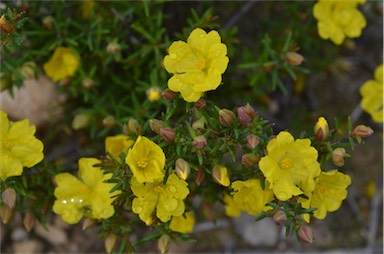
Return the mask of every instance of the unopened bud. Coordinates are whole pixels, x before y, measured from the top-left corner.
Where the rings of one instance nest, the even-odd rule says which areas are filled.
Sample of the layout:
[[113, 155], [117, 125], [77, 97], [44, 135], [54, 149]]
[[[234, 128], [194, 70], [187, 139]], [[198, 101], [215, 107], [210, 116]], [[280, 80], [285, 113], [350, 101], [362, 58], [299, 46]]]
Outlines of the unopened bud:
[[194, 130], [203, 129], [205, 125], [207, 122], [205, 117], [203, 116], [201, 117], [197, 120], [193, 122], [192, 127]]
[[35, 224], [36, 219], [35, 216], [31, 213], [27, 213], [23, 219], [23, 224], [25, 228], [28, 231], [26, 232], [30, 232], [31, 230]]
[[173, 128], [167, 127], [163, 128], [160, 129], [160, 134], [165, 141], [170, 142], [174, 141], [176, 134]]
[[285, 212], [280, 210], [276, 212], [273, 217], [274, 220], [277, 225], [285, 225], [286, 221], [287, 221], [287, 217]]
[[328, 137], [329, 133], [329, 127], [327, 121], [324, 117], [319, 117], [317, 123], [315, 124], [314, 131], [315, 135], [317, 139], [317, 140], [322, 141]]
[[115, 54], [120, 52], [121, 48], [120, 44], [118, 43], [116, 39], [114, 40], [108, 44], [106, 49], [109, 54]]
[[106, 116], [102, 121], [103, 125], [108, 128], [109, 128], [113, 127], [116, 123], [116, 120], [114, 116], [110, 115], [108, 116]]
[[247, 125], [253, 120], [256, 115], [256, 113], [252, 106], [251, 107], [248, 103], [247, 105], [239, 107], [237, 109], [238, 116], [242, 125], [246, 126]]
[[15, 204], [16, 200], [16, 194], [15, 190], [11, 188], [8, 188], [4, 190], [1, 195], [3, 202], [12, 210]]
[[74, 130], [78, 130], [86, 127], [90, 124], [90, 120], [91, 116], [88, 114], [76, 114], [72, 122], [72, 127]]
[[159, 100], [161, 96], [161, 88], [157, 87], [153, 87], [149, 89], [146, 92], [147, 97], [149, 101], [154, 102]]
[[105, 247], [107, 253], [111, 253], [115, 245], [117, 240], [115, 235], [108, 235], [110, 236], [106, 236], [108, 237], [106, 238], [104, 243]]
[[23, 64], [20, 69], [20, 73], [24, 76], [25, 79], [34, 79], [35, 77], [36, 68], [37, 68], [35, 63], [31, 61], [28, 61]]
[[163, 98], [169, 101], [174, 100], [176, 98], [177, 94], [177, 93], [174, 92], [167, 88], [166, 89], [162, 91], [161, 96], [162, 94]]
[[262, 158], [258, 155], [256, 155], [251, 153], [247, 153], [242, 156], [242, 160], [241, 160], [243, 165], [248, 166], [252, 166], [256, 165], [260, 160]]
[[206, 106], [206, 102], [202, 99], [200, 98], [198, 101], [194, 102], [194, 106], [199, 109], [201, 109], [205, 107]]
[[150, 119], [149, 122], [150, 129], [157, 134], [159, 134], [160, 133], [160, 129], [164, 127], [164, 122], [160, 120], [156, 119]]
[[307, 243], [312, 243], [313, 241], [313, 233], [312, 229], [308, 226], [302, 226], [299, 231], [298, 234], [299, 239], [304, 242]]
[[190, 167], [189, 163], [184, 160], [185, 159], [180, 158], [176, 160], [175, 165], [175, 169], [176, 173], [182, 180], [186, 180], [190, 173]]
[[371, 136], [374, 132], [373, 129], [367, 126], [363, 125], [359, 125], [352, 131], [352, 135], [354, 136], [363, 137], [367, 137]]
[[234, 113], [230, 110], [226, 109], [221, 109], [219, 112], [219, 120], [222, 125], [227, 127], [232, 126], [235, 121], [236, 117]]
[[5, 14], [3, 14], [0, 19], [0, 34], [6, 33], [10, 34], [15, 30], [13, 26], [9, 21], [5, 19]]
[[55, 21], [55, 19], [51, 16], [47, 16], [43, 18], [42, 23], [44, 28], [48, 30], [53, 30], [54, 25]]
[[128, 135], [132, 135], [139, 136], [141, 134], [142, 128], [138, 121], [136, 119], [132, 118], [127, 122], [129, 123], [123, 126], [123, 131]]
[[93, 79], [92, 79], [88, 77], [87, 77], [83, 79], [81, 83], [84, 88], [88, 89], [92, 87], [93, 85], [94, 87], [94, 83]]
[[343, 148], [336, 148], [332, 153], [332, 160], [335, 165], [339, 167], [343, 166], [344, 164], [344, 158], [346, 154], [346, 150]]
[[93, 219], [85, 218], [83, 222], [82, 229], [83, 230], [85, 230], [94, 226], [94, 224], [95, 226], [97, 221]]
[[219, 165], [215, 165], [213, 169], [212, 174], [213, 179], [218, 183], [226, 187], [228, 187], [230, 184], [230, 180], [228, 175], [228, 171], [226, 167]]
[[205, 173], [203, 169], [199, 169], [199, 170], [195, 172], [194, 177], [195, 181], [198, 186], [200, 186], [200, 185], [204, 179], [205, 177]]
[[205, 137], [206, 136], [201, 135], [199, 136], [198, 136], [193, 140], [192, 145], [193, 146], [198, 149], [202, 149], [207, 145], [207, 141]]
[[260, 141], [259, 137], [257, 137], [257, 136], [253, 134], [249, 134], [246, 139], [247, 143], [247, 147], [251, 149], [253, 149], [259, 145]]
[[4, 202], [2, 205], [1, 203], [0, 210], [0, 214], [3, 224], [7, 224], [9, 221], [12, 215], [12, 211]]
[[293, 66], [297, 66], [301, 64], [303, 62], [304, 58], [302, 55], [295, 52], [287, 52], [285, 55], [285, 59], [289, 64]]
[[158, 243], [158, 250], [163, 254], [163, 253], [167, 253], [168, 250], [170, 245], [170, 237], [167, 235], [163, 235], [159, 238]]

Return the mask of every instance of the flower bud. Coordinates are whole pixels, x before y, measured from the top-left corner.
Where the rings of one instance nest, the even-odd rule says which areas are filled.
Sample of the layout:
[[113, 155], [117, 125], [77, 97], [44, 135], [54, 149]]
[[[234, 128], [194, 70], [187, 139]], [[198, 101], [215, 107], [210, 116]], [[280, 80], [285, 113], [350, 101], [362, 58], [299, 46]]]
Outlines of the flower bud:
[[153, 87], [149, 89], [146, 92], [147, 97], [149, 101], [154, 102], [159, 100], [161, 96], [161, 89], [158, 87]]
[[247, 143], [247, 147], [251, 149], [253, 149], [259, 145], [260, 141], [259, 137], [257, 137], [257, 136], [253, 134], [249, 134], [246, 139]]
[[36, 68], [36, 64], [34, 62], [30, 61], [28, 61], [23, 64], [20, 69], [20, 73], [22, 74], [25, 79], [34, 79], [35, 77]]
[[141, 134], [142, 128], [138, 121], [136, 119], [132, 118], [128, 121], [128, 124], [126, 124], [123, 126], [123, 130], [125, 134], [129, 135], [133, 135], [138, 136]]
[[164, 127], [164, 122], [160, 120], [156, 119], [150, 119], [149, 122], [150, 129], [157, 134], [159, 134], [160, 133], [160, 129]]
[[313, 233], [312, 229], [308, 226], [302, 226], [299, 231], [298, 234], [299, 239], [304, 242], [307, 243], [312, 243], [313, 241]]
[[177, 93], [174, 92], [167, 88], [164, 90], [163, 90], [161, 94], [163, 98], [169, 101], [174, 100], [176, 98], [177, 94]]
[[242, 125], [246, 126], [247, 125], [251, 122], [256, 115], [256, 113], [252, 106], [251, 107], [248, 103], [247, 105], [239, 107], [237, 109], [238, 116]]
[[15, 204], [16, 200], [16, 194], [15, 190], [11, 188], [8, 188], [4, 190], [1, 195], [2, 197], [3, 202], [12, 210]]
[[12, 215], [12, 211], [4, 202], [2, 205], [1, 203], [0, 210], [0, 214], [3, 224], [7, 224], [9, 221]]
[[335, 165], [339, 167], [343, 166], [344, 164], [344, 158], [346, 154], [346, 150], [343, 148], [336, 148], [332, 153], [332, 160]]
[[108, 235], [110, 236], [106, 236], [108, 237], [106, 238], [104, 243], [105, 247], [107, 253], [111, 253], [115, 245], [117, 240], [115, 235]]
[[206, 118], [202, 116], [203, 117], [201, 117], [197, 120], [193, 122], [192, 127], [195, 130], [199, 129], [203, 129], [206, 123], [207, 123]]
[[116, 39], [114, 40], [108, 44], [106, 49], [109, 54], [116, 54], [120, 52], [121, 48], [120, 44], [118, 43]]
[[304, 58], [302, 55], [295, 52], [287, 52], [285, 55], [285, 59], [289, 64], [293, 66], [297, 66], [301, 64], [303, 62]]
[[87, 127], [90, 123], [91, 116], [88, 114], [76, 114], [72, 122], [72, 127], [74, 130], [78, 130]]
[[184, 160], [185, 159], [180, 158], [176, 160], [175, 165], [175, 169], [176, 173], [182, 180], [186, 180], [190, 173], [190, 167], [189, 163]]
[[230, 180], [228, 175], [228, 171], [226, 167], [219, 165], [215, 165], [213, 169], [212, 174], [213, 179], [218, 183], [226, 187], [228, 187], [230, 184]]
[[285, 212], [280, 210], [276, 212], [273, 216], [274, 222], [275, 220], [276, 225], [285, 225], [286, 221], [287, 221], [287, 217]]
[[170, 237], [167, 235], [162, 235], [159, 239], [157, 244], [158, 246], [158, 250], [163, 254], [163, 253], [167, 253], [168, 250], [170, 245]]
[[198, 136], [193, 140], [192, 145], [193, 146], [198, 149], [202, 149], [207, 145], [207, 141], [205, 137], [206, 136], [201, 135], [199, 136]]
[[25, 228], [28, 231], [26, 232], [30, 232], [31, 230], [35, 224], [36, 219], [35, 216], [31, 213], [27, 213], [23, 219], [23, 224]]
[[55, 21], [55, 19], [51, 16], [48, 16], [44, 17], [42, 21], [43, 27], [47, 30], [53, 30], [54, 25]]
[[205, 177], [205, 173], [203, 169], [199, 169], [199, 170], [195, 172], [194, 176], [195, 182], [196, 182], [199, 187], [200, 185], [204, 179]]
[[354, 136], [361, 137], [367, 137], [371, 136], [374, 132], [373, 129], [367, 126], [363, 125], [359, 125], [352, 131], [352, 135]]
[[160, 130], [160, 134], [165, 141], [169, 142], [174, 141], [176, 133], [175, 133], [174, 129], [169, 127], [164, 127], [166, 128], [161, 128]]
[[87, 77], [83, 79], [81, 83], [84, 88], [88, 89], [92, 87], [93, 85], [94, 87], [94, 83], [93, 79], [92, 79], [88, 77]]
[[95, 224], [96, 226], [97, 221], [93, 219], [85, 218], [83, 222], [82, 229], [83, 231], [94, 226]]
[[267, 72], [271, 71], [276, 65], [277, 64], [273, 61], [268, 61], [270, 62], [265, 62], [262, 66], [263, 70]]
[[3, 14], [0, 19], [0, 34], [7, 33], [7, 34], [11, 34], [15, 29], [13, 25], [7, 20], [5, 18], [5, 14]]
[[228, 127], [232, 125], [235, 121], [236, 117], [234, 113], [230, 110], [226, 109], [221, 109], [219, 112], [219, 120], [222, 125]]
[[205, 107], [206, 106], [206, 102], [202, 99], [200, 98], [198, 101], [194, 102], [194, 106], [199, 109], [201, 109]]
[[259, 155], [256, 155], [251, 153], [247, 153], [242, 156], [242, 160], [241, 160], [243, 165], [248, 166], [253, 166], [257, 164], [260, 160], [261, 159]]
[[319, 117], [317, 123], [315, 124], [314, 131], [316, 138], [320, 141], [322, 141], [328, 137], [329, 133], [329, 127], [327, 121], [324, 117]]
[[113, 127], [116, 123], [116, 120], [114, 116], [110, 115], [108, 116], [106, 116], [102, 121], [103, 125], [108, 128], [109, 128]]

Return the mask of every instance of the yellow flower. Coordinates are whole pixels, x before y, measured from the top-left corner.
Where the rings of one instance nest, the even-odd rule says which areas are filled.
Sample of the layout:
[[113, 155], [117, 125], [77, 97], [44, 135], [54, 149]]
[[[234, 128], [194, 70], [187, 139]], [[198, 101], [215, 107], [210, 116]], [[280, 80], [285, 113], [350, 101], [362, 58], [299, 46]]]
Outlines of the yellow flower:
[[340, 45], [344, 41], [345, 37], [356, 38], [360, 36], [362, 29], [366, 26], [366, 22], [365, 18], [361, 12], [357, 9], [357, 5], [365, 2], [365, 0], [361, 1], [349, 0], [320, 0], [314, 5], [313, 12], [314, 17], [318, 20], [318, 24], [317, 24], [319, 36], [324, 39], [328, 39], [332, 40], [335, 44]]
[[269, 187], [267, 181], [266, 183], [264, 191], [261, 186], [261, 183], [259, 179], [248, 179], [250, 180], [242, 181], [238, 180], [232, 183], [231, 187], [234, 189], [233, 198], [234, 203], [242, 210], [245, 211], [251, 215], [257, 215], [258, 213], [272, 209], [271, 207], [264, 205], [267, 203], [275, 199], [272, 191], [267, 187]]
[[360, 104], [364, 111], [368, 112], [372, 118], [376, 122], [383, 122], [383, 64], [382, 64], [376, 68], [374, 76], [376, 80], [370, 80], [366, 81], [360, 89], [360, 93], [362, 97]]
[[36, 129], [34, 125], [29, 125], [29, 120], [27, 119], [15, 122], [9, 121], [7, 114], [1, 110], [0, 112], [0, 177], [3, 181], [9, 177], [21, 175], [23, 171], [23, 167], [32, 167], [43, 160], [43, 143], [34, 136]]
[[153, 222], [152, 215], [156, 209], [156, 215], [162, 222], [166, 222], [170, 220], [172, 216], [180, 216], [184, 213], [185, 207], [183, 199], [189, 194], [189, 190], [185, 181], [178, 178], [176, 174], [171, 174], [168, 178], [166, 183], [139, 183], [134, 176], [131, 181], [131, 187], [132, 191], [136, 197], [132, 203], [132, 211], [139, 215], [140, 219], [148, 225]]
[[[317, 183], [313, 193], [308, 195], [310, 199], [305, 199], [300, 197], [298, 200], [304, 208], [317, 208], [314, 212], [314, 217], [321, 219], [325, 219], [327, 212], [331, 212], [335, 211], [339, 209], [343, 200], [347, 197], [347, 192], [346, 188], [351, 184], [351, 178], [347, 175], [337, 171], [338, 170], [333, 170], [328, 172], [321, 172], [320, 176], [317, 179]], [[306, 214], [303, 216], [306, 222], [310, 222], [310, 218], [309, 214]]]
[[106, 183], [105, 181], [112, 177], [112, 173], [104, 174], [103, 170], [95, 165], [100, 163], [100, 161], [94, 158], [81, 158], [79, 161], [79, 169], [78, 178], [68, 173], [62, 173], [55, 176], [55, 181], [57, 186], [54, 192], [56, 199], [53, 206], [53, 211], [58, 214], [61, 215], [63, 220], [71, 224], [74, 224], [80, 221], [83, 216], [93, 219], [105, 219], [111, 217], [115, 212], [112, 203], [121, 192], [122, 191], [117, 190], [111, 193], [110, 192], [115, 185], [114, 183]]
[[165, 172], [164, 170], [165, 162], [165, 155], [161, 147], [152, 141], [145, 137], [139, 136], [136, 141], [133, 147], [128, 150], [128, 154], [125, 160], [132, 172], [134, 176], [139, 183], [161, 181], [163, 180]]
[[169, 89], [175, 92], [180, 92], [184, 100], [188, 102], [197, 102], [204, 92], [217, 89], [222, 80], [222, 75], [226, 70], [229, 60], [227, 56], [227, 48], [225, 44], [221, 43], [221, 38], [217, 31], [211, 31], [207, 34], [204, 30], [197, 28], [192, 31], [187, 40], [187, 43], [182, 41], [177, 41], [172, 43], [169, 49], [169, 55], [165, 56], [164, 61], [164, 68], [170, 73], [175, 74], [168, 80], [168, 85]]
[[54, 53], [50, 60], [46, 63], [45, 63], [43, 67], [46, 74], [49, 77], [55, 82], [59, 80], [73, 76], [73, 75], [78, 68], [80, 63], [80, 59], [75, 55], [71, 49], [60, 46], [56, 48]]
[[114, 159], [118, 159], [121, 152], [127, 152], [128, 148], [132, 146], [134, 142], [134, 140], [129, 139], [129, 137], [125, 135], [118, 135], [114, 136], [108, 136], [105, 140], [105, 150], [112, 155]]
[[288, 132], [282, 131], [277, 136], [277, 137], [268, 142], [267, 148], [268, 154], [261, 159], [259, 163], [260, 169], [270, 184], [270, 188], [272, 188], [275, 195], [279, 200], [284, 201], [294, 196], [313, 191], [315, 187], [315, 179], [320, 173], [320, 164], [317, 162], [318, 154], [317, 150], [311, 146], [311, 141], [308, 139], [298, 139], [295, 141], [292, 135]]
[[188, 212], [181, 216], [174, 216], [171, 221], [169, 227], [171, 230], [176, 231], [182, 233], [188, 233], [192, 232], [195, 224], [195, 218], [192, 212]]
[[226, 193], [224, 197], [225, 209], [226, 215], [232, 217], [238, 217], [242, 212], [242, 211], [234, 201], [232, 196], [227, 194]]

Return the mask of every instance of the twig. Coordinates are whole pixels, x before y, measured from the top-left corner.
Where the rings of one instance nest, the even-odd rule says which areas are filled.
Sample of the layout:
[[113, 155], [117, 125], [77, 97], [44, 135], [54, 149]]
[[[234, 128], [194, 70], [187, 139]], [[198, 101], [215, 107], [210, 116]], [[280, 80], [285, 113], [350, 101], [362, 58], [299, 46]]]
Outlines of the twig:
[[368, 242], [367, 249], [369, 250], [373, 250], [375, 243], [378, 225], [379, 225], [379, 213], [382, 206], [380, 204], [382, 203], [383, 197], [383, 183], [381, 182], [379, 187], [376, 191], [374, 196], [372, 200], [371, 208], [370, 221], [368, 234], [367, 241]]
[[235, 15], [233, 15], [231, 19], [224, 25], [224, 29], [228, 29], [235, 25], [244, 15], [247, 11], [249, 11], [252, 6], [259, 1], [256, 0], [249, 0], [238, 10]]

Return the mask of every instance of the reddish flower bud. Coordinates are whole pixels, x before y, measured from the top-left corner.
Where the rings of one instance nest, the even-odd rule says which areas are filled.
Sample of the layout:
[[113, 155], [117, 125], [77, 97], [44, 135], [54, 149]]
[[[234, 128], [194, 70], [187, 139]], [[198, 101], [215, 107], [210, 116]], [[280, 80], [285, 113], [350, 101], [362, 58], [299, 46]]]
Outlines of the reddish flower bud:
[[165, 141], [170, 142], [174, 141], [176, 134], [173, 128], [167, 127], [163, 128], [160, 129], [160, 134]]
[[293, 66], [297, 66], [301, 64], [303, 62], [304, 58], [302, 55], [295, 52], [287, 52], [285, 55], [285, 59], [289, 64]]
[[280, 210], [276, 212], [273, 217], [274, 220], [277, 225], [284, 225], [286, 223], [287, 219], [286, 213], [283, 211]]
[[199, 169], [199, 170], [195, 172], [194, 177], [195, 181], [197, 184], [197, 185], [201, 186], [200, 185], [204, 179], [205, 177], [205, 173], [203, 169]]
[[12, 211], [4, 202], [0, 207], [0, 214], [3, 224], [7, 224], [12, 216]]
[[2, 199], [7, 206], [12, 210], [15, 204], [16, 200], [16, 194], [15, 190], [11, 188], [8, 188], [4, 190], [1, 195], [2, 197]]
[[247, 147], [251, 149], [253, 149], [259, 145], [260, 141], [259, 137], [257, 137], [257, 136], [253, 134], [249, 134], [246, 139], [247, 143]]
[[205, 137], [206, 136], [201, 135], [199, 136], [198, 136], [193, 140], [192, 145], [193, 146], [198, 149], [202, 149], [207, 145], [207, 141]]
[[9, 21], [5, 19], [5, 15], [3, 14], [0, 19], [0, 34], [5, 33], [3, 32], [10, 34], [12, 33], [15, 29], [11, 23]]
[[251, 153], [247, 153], [242, 156], [242, 164], [246, 166], [252, 166], [256, 165], [260, 160], [262, 158], [258, 155], [253, 154]]
[[343, 166], [344, 164], [344, 158], [346, 154], [346, 150], [343, 148], [336, 148], [332, 153], [332, 160], [335, 165], [339, 167]]
[[298, 234], [299, 239], [304, 242], [307, 243], [312, 243], [313, 241], [313, 233], [312, 229], [308, 226], [302, 226], [299, 231]]
[[319, 117], [317, 123], [315, 124], [314, 131], [316, 138], [320, 141], [322, 141], [328, 137], [329, 133], [329, 127], [327, 121], [324, 117]]
[[251, 107], [248, 103], [247, 105], [239, 107], [237, 109], [238, 116], [242, 125], [246, 126], [247, 125], [253, 120], [256, 115], [256, 113], [252, 106]]
[[115, 235], [109, 235], [109, 237], [108, 235], [106, 239], [105, 237], [105, 243], [104, 241], [106, 251], [107, 253], [111, 253], [115, 245], [117, 240]]
[[124, 133], [128, 135], [132, 135], [139, 136], [141, 134], [142, 128], [141, 126], [136, 119], [132, 118], [128, 121], [128, 124], [124, 124], [123, 129]]
[[176, 98], [177, 94], [177, 93], [174, 92], [167, 88], [168, 89], [163, 90], [161, 94], [163, 97], [165, 99], [169, 101], [173, 100]]
[[363, 137], [367, 137], [371, 136], [374, 132], [373, 129], [367, 126], [363, 125], [359, 125], [352, 131], [352, 135], [354, 136]]
[[150, 119], [149, 121], [149, 125], [152, 131], [158, 134], [160, 133], [160, 129], [164, 127], [164, 122], [160, 120], [156, 119]]
[[201, 109], [205, 107], [206, 106], [206, 102], [202, 99], [200, 98], [198, 101], [194, 102], [194, 106], [199, 109]]
[[36, 219], [34, 215], [30, 213], [27, 213], [23, 219], [23, 224], [25, 228], [29, 233], [31, 229], [32, 229], [35, 224]]
[[83, 230], [93, 227], [95, 224], [96, 226], [97, 221], [93, 219], [85, 218], [83, 222], [82, 229]]
[[219, 112], [219, 120], [222, 125], [228, 127], [232, 125], [235, 121], [236, 117], [234, 113], [230, 110], [226, 109], [221, 109]]
[[157, 244], [158, 246], [158, 250], [163, 254], [163, 253], [167, 253], [170, 245], [170, 237], [167, 235], [162, 235], [159, 239]]

